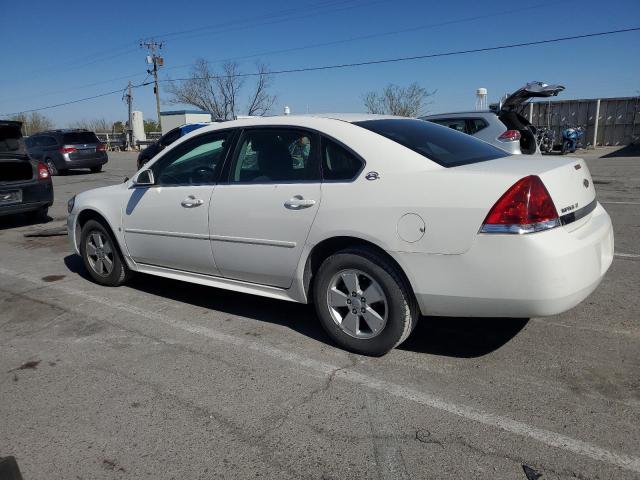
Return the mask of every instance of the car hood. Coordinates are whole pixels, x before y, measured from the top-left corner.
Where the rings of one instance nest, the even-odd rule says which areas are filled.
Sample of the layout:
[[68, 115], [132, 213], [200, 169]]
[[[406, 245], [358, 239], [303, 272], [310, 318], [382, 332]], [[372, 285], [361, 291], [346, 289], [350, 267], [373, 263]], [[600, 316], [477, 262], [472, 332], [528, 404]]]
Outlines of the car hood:
[[556, 96], [566, 88], [560, 85], [552, 85], [537, 81], [535, 81], [528, 83], [504, 99], [501, 105], [501, 110], [511, 110], [521, 105], [531, 98], [535, 98]]

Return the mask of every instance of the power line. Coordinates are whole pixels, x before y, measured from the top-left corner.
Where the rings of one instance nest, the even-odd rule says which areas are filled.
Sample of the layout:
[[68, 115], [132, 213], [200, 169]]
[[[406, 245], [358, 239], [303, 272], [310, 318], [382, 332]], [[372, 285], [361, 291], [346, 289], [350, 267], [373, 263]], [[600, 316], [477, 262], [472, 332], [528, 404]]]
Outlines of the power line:
[[[279, 10], [269, 13], [247, 18], [245, 17], [214, 24], [207, 25], [190, 29], [155, 35], [154, 38], [164, 38], [177, 37], [213, 29], [216, 30], [235, 25], [239, 25], [262, 20], [288, 16], [303, 11], [307, 14], [316, 15], [323, 12], [325, 10], [331, 13], [335, 11], [334, 7], [344, 4], [356, 2], [360, 0], [329, 0], [312, 5], [304, 5], [306, 6]], [[372, 2], [366, 2], [363, 4], [349, 6], [349, 8], [365, 5]], [[256, 26], [254, 25], [248, 25], [242, 28]], [[320, 10], [320, 12], [311, 12], [314, 10]], [[219, 31], [217, 33], [223, 33]]]
[[[565, 0], [557, 0], [553, 1], [537, 4], [526, 7], [481, 15], [416, 26], [397, 30], [380, 32], [336, 40], [283, 49], [274, 50], [234, 57], [212, 60], [208, 60], [213, 63], [227, 61], [233, 61], [267, 56], [277, 54], [329, 46], [376, 38], [434, 28], [461, 23], [471, 22], [488, 18], [513, 14], [529, 10], [542, 8], [561, 3], [565, 3]], [[90, 87], [114, 82], [118, 80], [126, 79], [126, 80], [144, 75], [144, 73], [131, 73], [131, 74], [78, 86], [62, 90], [50, 91], [30, 96], [27, 98], [36, 98]], [[188, 63], [164, 67], [165, 70], [171, 70], [193, 66], [195, 63]], [[24, 97], [16, 98], [12, 97], [11, 100], [20, 100], [28, 97]], [[194, 29], [182, 32], [190, 32], [199, 29]], [[165, 37], [172, 34], [164, 34]]]
[[[589, 38], [631, 32], [640, 30], [640, 27], [639, 27], [563, 37], [551, 39], [518, 43], [488, 47], [430, 54], [404, 57], [338, 64], [271, 71], [266, 73], [271, 75], [315, 71], [346, 68], [417, 60], [467, 54], [493, 51], [531, 46], [554, 43], [572, 40]], [[212, 78], [229, 78], [230, 76], [220, 75], [222, 76], [198, 77], [182, 78], [161, 80], [161, 82], [182, 81], [194, 80]], [[253, 72], [251, 73], [241, 73], [233, 76], [242, 77], [260, 76], [265, 73]]]
[[[562, 42], [566, 41], [598, 37], [631, 32], [640, 31], [640, 27], [629, 28], [562, 37], [557, 38], [488, 47], [412, 56], [338, 64], [270, 71], [266, 74], [274, 75], [336, 69], [350, 68], [362, 66], [383, 64], [443, 57], [502, 50]], [[6, 116], [43, 110], [76, 103], [123, 92], [124, 88], [58, 104], [1, 115]], [[231, 78], [228, 74], [208, 77], [196, 77], [159, 80], [159, 82], [184, 81], [202, 79]], [[255, 72], [233, 75], [239, 77], [247, 77], [264, 75], [264, 73]], [[137, 88], [152, 84], [146, 81], [132, 87]]]
[[[212, 60], [208, 60], [214, 63], [228, 61], [233, 61], [261, 57], [272, 55], [322, 47], [331, 46], [357, 41], [383, 37], [412, 32], [433, 28], [475, 21], [500, 16], [509, 15], [515, 13], [521, 13], [528, 10], [539, 9], [543, 7], [565, 3], [565, 0], [556, 0], [554, 1], [537, 4], [526, 7], [474, 16], [435, 23], [420, 25], [403, 29], [394, 30], [374, 33], [325, 42], [316, 43], [300, 46], [274, 50], [234, 57]], [[192, 63], [168, 67], [167, 70], [192, 66]]]
[[[372, 0], [336, 9], [341, 4], [356, 2], [360, 2], [364, 0], [329, 0], [316, 5], [279, 10], [272, 13], [254, 17], [231, 20], [213, 25], [209, 25], [193, 29], [167, 33], [155, 36], [159, 38], [172, 37], [176, 39], [183, 37], [190, 38], [215, 33], [217, 34], [257, 27], [292, 20], [354, 8], [389, 0]], [[134, 53], [137, 49], [138, 41], [132, 41], [122, 45], [66, 61], [58, 65], [66, 65], [64, 72], [76, 70]], [[24, 73], [23, 75], [30, 75], [51, 69], [44, 67]], [[301, 16], [294, 16], [299, 11], [307, 12]], [[219, 31], [205, 32], [212, 29], [216, 29]], [[313, 9], [318, 10], [312, 13], [307, 13]], [[263, 22], [265, 18], [274, 20]]]

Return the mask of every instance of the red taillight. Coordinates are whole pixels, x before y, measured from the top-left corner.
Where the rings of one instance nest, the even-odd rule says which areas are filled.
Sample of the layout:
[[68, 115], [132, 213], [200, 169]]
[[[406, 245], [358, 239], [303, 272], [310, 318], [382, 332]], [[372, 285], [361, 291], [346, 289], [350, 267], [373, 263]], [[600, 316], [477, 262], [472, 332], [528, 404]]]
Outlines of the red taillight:
[[506, 193], [497, 201], [488, 214], [481, 229], [481, 233], [529, 233], [547, 229], [559, 225], [559, 217], [550, 195], [539, 177], [533, 175], [521, 179], [508, 189]]
[[37, 172], [39, 181], [40, 180], [45, 180], [50, 178], [50, 172], [48, 168], [44, 163], [40, 162], [39, 162], [37, 166]]
[[96, 151], [105, 152], [106, 150], [106, 145], [104, 144], [98, 144], [96, 147]]
[[508, 130], [501, 134], [498, 138], [498, 140], [502, 142], [514, 141], [518, 141], [521, 139], [521, 135], [519, 131], [517, 130]]
[[77, 148], [73, 147], [61, 147], [59, 150], [60, 153], [65, 154], [72, 153], [77, 151]]

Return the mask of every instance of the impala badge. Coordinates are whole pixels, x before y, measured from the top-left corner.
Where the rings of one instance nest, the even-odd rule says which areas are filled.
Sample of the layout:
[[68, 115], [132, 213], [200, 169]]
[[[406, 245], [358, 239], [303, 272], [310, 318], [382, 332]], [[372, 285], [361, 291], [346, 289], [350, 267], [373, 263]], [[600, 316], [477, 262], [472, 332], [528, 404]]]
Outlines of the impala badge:
[[366, 174], [365, 178], [370, 181], [377, 180], [381, 177], [380, 176], [377, 171], [371, 171]]
[[584, 179], [583, 182], [584, 187], [587, 188], [589, 187], [589, 181], [588, 179]]

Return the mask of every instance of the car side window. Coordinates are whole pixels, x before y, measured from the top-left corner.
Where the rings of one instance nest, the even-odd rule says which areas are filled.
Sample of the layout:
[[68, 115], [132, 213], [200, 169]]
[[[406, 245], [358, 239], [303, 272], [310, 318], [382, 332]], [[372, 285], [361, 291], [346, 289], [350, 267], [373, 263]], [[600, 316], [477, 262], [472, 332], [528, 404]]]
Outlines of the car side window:
[[455, 119], [447, 119], [429, 120], [433, 122], [451, 129], [465, 133], [469, 133], [466, 126], [466, 120], [463, 118], [459, 118]]
[[286, 182], [319, 181], [320, 179], [317, 157], [318, 153], [317, 137], [313, 134], [302, 130], [284, 129], [251, 129], [244, 132], [237, 147], [235, 156], [230, 171], [229, 183], [263, 183]]
[[363, 161], [345, 148], [333, 141], [323, 137], [322, 142], [322, 171], [324, 180], [335, 181], [350, 181], [360, 172], [363, 166]]
[[484, 119], [478, 118], [467, 119], [468, 131], [466, 132], [472, 135], [485, 128], [489, 125], [488, 124]]
[[156, 185], [167, 186], [209, 184], [215, 183], [218, 171], [221, 167], [228, 149], [231, 137], [231, 132], [217, 132], [198, 136], [168, 152], [164, 157], [151, 167], [156, 178]]

